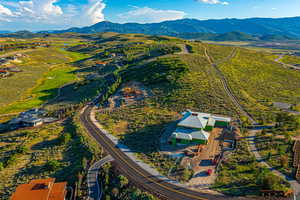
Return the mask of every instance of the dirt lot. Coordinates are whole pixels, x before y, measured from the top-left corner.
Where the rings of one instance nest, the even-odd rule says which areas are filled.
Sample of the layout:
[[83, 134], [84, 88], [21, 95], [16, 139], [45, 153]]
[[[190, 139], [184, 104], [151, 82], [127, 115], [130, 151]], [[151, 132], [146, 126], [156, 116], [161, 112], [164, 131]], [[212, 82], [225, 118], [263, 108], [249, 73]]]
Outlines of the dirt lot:
[[131, 105], [139, 102], [150, 96], [151, 96], [151, 91], [145, 87], [145, 86], [138, 82], [132, 81], [122, 85], [120, 89], [108, 100], [109, 104], [110, 105], [108, 105], [110, 109], [119, 108], [119, 107]]
[[[192, 179], [187, 184], [193, 188], [206, 188], [210, 186], [214, 181], [216, 177], [215, 170], [215, 165], [213, 162], [214, 158], [218, 156], [221, 153], [222, 149], [221, 145], [229, 132], [228, 130], [220, 128], [214, 128], [210, 135], [209, 140], [207, 145], [181, 145], [173, 146], [167, 143], [167, 139], [170, 135], [176, 126], [176, 123], [172, 124], [167, 128], [161, 139], [161, 153], [170, 156], [174, 158], [181, 158], [181, 162], [180, 164], [186, 167], [190, 167], [194, 170], [194, 175]], [[210, 169], [212, 170], [212, 174], [210, 176], [206, 173]]]

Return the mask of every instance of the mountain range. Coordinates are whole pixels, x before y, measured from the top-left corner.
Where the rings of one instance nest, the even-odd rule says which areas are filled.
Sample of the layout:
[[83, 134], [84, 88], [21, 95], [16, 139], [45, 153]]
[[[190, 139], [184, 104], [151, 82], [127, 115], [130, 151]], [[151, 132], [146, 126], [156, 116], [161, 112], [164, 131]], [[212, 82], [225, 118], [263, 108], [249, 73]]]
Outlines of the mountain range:
[[209, 33], [222, 34], [232, 32], [241, 32], [252, 35], [279, 35], [300, 38], [300, 17], [291, 17], [289, 18], [259, 18], [237, 19], [223, 19], [207, 20], [189, 19], [185, 19], [170, 21], [166, 21], [159, 23], [150, 23], [146, 24], [132, 23], [119, 24], [106, 21], [100, 22], [91, 26], [80, 28], [71, 28], [66, 30], [52, 31], [50, 32], [57, 33], [71, 32], [82, 33], [114, 32], [123, 33], [136, 33], [160, 35], [176, 35], [186, 33]]
[[13, 33], [0, 33], [0, 37], [18, 37], [25, 38], [42, 36], [51, 33], [66, 33], [70, 32], [84, 34], [91, 34], [105, 32], [130, 33], [136, 33], [154, 35], [165, 35], [178, 37], [186, 39], [212, 40], [217, 41], [270, 41], [289, 40], [300, 39], [300, 17], [291, 17], [289, 18], [259, 18], [237, 19], [219, 19], [209, 20], [185, 19], [170, 21], [166, 21], [158, 23], [149, 23], [145, 24], [133, 23], [127, 23], [123, 24], [104, 21], [90, 26], [79, 28], [76, 27], [64, 30], [48, 31], [42, 31], [37, 33], [33, 33], [26, 31], [21, 31]]

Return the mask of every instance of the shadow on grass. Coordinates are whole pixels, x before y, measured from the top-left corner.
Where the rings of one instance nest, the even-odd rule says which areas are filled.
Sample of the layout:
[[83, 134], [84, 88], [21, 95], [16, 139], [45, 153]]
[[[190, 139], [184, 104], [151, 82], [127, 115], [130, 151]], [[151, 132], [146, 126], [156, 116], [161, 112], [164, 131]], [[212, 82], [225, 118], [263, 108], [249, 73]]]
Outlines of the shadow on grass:
[[31, 149], [34, 150], [40, 150], [50, 148], [52, 148], [58, 145], [59, 145], [60, 141], [57, 137], [56, 139], [43, 141], [32, 146]]
[[[38, 98], [38, 99], [44, 102], [48, 102], [47, 105], [53, 105], [59, 103], [77, 104], [82, 102], [87, 99], [90, 99], [96, 96], [97, 96], [97, 92], [102, 88], [104, 82], [101, 78], [100, 80], [96, 80], [90, 81], [87, 84], [83, 85], [78, 85], [75, 83], [73, 83], [66, 85], [59, 89], [60, 88], [55, 88], [48, 90], [43, 90], [42, 92], [48, 94]], [[60, 93], [58, 97], [58, 90], [60, 90]]]
[[159, 139], [161, 135], [160, 133], [161, 133], [164, 128], [166, 124], [155, 124], [157, 125], [153, 125], [147, 126], [137, 131], [123, 135], [120, 141], [123, 145], [124, 144], [132, 150], [136, 152], [138, 152], [147, 154], [154, 153], [159, 151]]

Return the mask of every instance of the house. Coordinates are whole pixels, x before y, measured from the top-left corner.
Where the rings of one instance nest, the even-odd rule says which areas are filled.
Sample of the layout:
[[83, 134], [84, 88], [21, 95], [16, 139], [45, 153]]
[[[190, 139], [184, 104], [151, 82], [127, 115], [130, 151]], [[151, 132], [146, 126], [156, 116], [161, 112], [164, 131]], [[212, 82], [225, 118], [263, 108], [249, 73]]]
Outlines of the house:
[[209, 132], [213, 130], [214, 127], [221, 127], [223, 128], [229, 126], [229, 124], [231, 120], [231, 118], [227, 117], [219, 116], [206, 113], [194, 112], [193, 112], [189, 110], [185, 112], [184, 112], [182, 118], [177, 125], [177, 126], [176, 130], [172, 133], [171, 137], [171, 141], [174, 146], [178, 143], [185, 144], [193, 143], [200, 144], [207, 144], [208, 142], [209, 137], [210, 133]]
[[6, 70], [0, 69], [0, 77], [5, 77], [9, 75], [9, 72]]
[[43, 124], [43, 119], [34, 117], [29, 117], [31, 118], [23, 118], [21, 121], [23, 126], [28, 127], [34, 127], [39, 126]]
[[96, 67], [105, 67], [108, 63], [109, 62], [97, 61], [96, 63]]
[[67, 187], [66, 189], [67, 183], [65, 182], [55, 183], [55, 179], [53, 178], [47, 178], [49, 179], [45, 179], [33, 180], [27, 184], [23, 184], [18, 186], [16, 189], [15, 193], [12, 194], [11, 199], [12, 200], [65, 200], [66, 195], [67, 191]]
[[19, 116], [13, 119], [8, 123], [13, 126], [24, 127], [33, 127], [41, 125], [44, 123], [44, 117], [46, 113], [46, 111], [45, 110], [34, 108], [36, 109], [31, 109], [27, 111], [20, 113]]

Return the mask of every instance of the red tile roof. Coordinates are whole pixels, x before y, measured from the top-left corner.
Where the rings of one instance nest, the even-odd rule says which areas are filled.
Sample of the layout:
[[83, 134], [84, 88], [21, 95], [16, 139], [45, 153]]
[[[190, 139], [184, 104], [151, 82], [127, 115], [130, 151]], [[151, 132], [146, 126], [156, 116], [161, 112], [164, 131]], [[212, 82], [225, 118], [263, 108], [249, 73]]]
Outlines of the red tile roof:
[[63, 200], [65, 199], [66, 191], [66, 187], [67, 183], [66, 182], [56, 183], [54, 178], [49, 178], [47, 179], [32, 180], [29, 184], [23, 184], [18, 186], [15, 193], [11, 196], [11, 200], [59, 200]]

